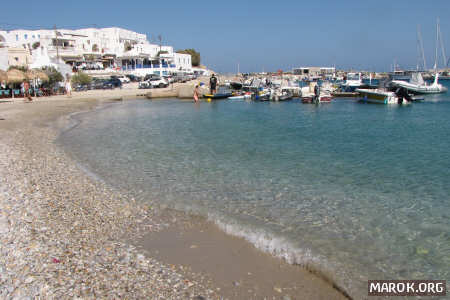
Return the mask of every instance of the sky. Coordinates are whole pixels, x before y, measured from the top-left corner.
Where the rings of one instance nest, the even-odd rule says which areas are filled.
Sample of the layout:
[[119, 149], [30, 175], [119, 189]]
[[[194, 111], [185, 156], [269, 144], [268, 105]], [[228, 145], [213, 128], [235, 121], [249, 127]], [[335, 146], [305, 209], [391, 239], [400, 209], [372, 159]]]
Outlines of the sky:
[[[193, 48], [201, 53], [201, 63], [218, 72], [237, 72], [238, 64], [240, 72], [252, 72], [284, 70], [288, 71], [295, 67], [310, 66], [335, 66], [339, 69], [347, 69], [377, 71], [390, 71], [395, 61], [402, 68], [416, 68], [418, 59], [417, 40], [417, 25], [421, 27], [425, 55], [428, 69], [434, 65], [436, 32], [436, 19], [440, 17], [440, 24], [445, 50], [450, 49], [450, 0], [419, 1], [413, 0], [374, 0], [370, 1], [320, 0], [306, 1], [262, 0], [256, 1], [230, 0], [224, 1], [210, 0], [157, 1], [153, 0], [137, 1], [87, 0], [68, 1], [42, 0], [38, 1], [20, 1], [20, 8], [15, 1], [3, 1], [2, 8], [3, 13], [0, 22], [1, 30], [52, 28], [55, 24], [58, 28], [109, 27], [120, 27], [146, 34], [150, 41], [156, 41], [158, 35], [162, 35], [163, 43], [178, 49]], [[444, 66], [441, 56], [439, 63], [440, 68]]]

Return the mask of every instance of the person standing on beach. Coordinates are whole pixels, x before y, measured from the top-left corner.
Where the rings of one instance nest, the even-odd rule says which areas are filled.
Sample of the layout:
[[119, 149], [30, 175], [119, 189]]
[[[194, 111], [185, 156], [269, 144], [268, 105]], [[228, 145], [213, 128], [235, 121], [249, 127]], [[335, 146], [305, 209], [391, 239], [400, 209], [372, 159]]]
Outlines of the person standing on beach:
[[28, 102], [32, 102], [32, 98], [30, 94], [30, 86], [28, 81], [24, 80], [23, 83], [23, 90], [24, 100], [28, 99], [30, 101]]
[[66, 93], [67, 97], [71, 97], [71, 92], [72, 88], [71, 86], [70, 77], [68, 76], [67, 75], [65, 85]]
[[217, 79], [213, 73], [210, 79], [210, 94], [214, 95], [216, 93]]

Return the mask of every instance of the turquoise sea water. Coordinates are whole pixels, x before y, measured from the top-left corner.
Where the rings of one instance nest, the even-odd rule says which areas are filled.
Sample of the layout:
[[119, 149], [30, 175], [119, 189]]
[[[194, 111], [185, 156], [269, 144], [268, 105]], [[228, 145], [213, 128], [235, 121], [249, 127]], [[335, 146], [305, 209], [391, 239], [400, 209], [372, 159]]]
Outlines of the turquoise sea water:
[[367, 296], [367, 279], [450, 279], [450, 97], [445, 94], [428, 96], [425, 102], [404, 106], [390, 106], [358, 103], [351, 99], [339, 99], [319, 106], [303, 104], [298, 101], [278, 103], [257, 103], [241, 101], [221, 101], [197, 104], [175, 100], [159, 101], [136, 100], [107, 105], [94, 111], [75, 115], [76, 125], [62, 133], [58, 141], [76, 160], [110, 184], [126, 190], [141, 200], [163, 203], [169, 206], [207, 216], [227, 232], [245, 237], [259, 248], [322, 273], [355, 298]]

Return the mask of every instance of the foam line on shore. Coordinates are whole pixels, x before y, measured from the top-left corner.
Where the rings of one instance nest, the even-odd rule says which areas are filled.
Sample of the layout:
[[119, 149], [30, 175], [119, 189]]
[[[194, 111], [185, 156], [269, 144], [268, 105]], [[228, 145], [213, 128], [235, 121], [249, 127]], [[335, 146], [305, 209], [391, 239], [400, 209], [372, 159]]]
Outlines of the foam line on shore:
[[212, 222], [227, 234], [245, 239], [247, 241], [253, 245], [258, 249], [273, 256], [281, 259], [292, 265], [297, 265], [322, 278], [349, 299], [358, 299], [361, 295], [357, 288], [351, 285], [351, 281], [342, 266], [334, 266], [324, 257], [316, 254], [310, 249], [302, 249], [297, 247], [283, 237], [277, 236], [262, 229], [252, 229], [236, 223], [235, 224], [225, 221], [221, 217], [214, 214], [208, 214], [208, 221]]

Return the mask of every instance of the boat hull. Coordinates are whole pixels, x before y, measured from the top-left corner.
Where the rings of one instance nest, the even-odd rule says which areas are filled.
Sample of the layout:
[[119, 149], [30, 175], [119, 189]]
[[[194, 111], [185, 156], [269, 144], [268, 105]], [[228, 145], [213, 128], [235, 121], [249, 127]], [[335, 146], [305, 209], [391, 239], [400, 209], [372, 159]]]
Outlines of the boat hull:
[[225, 93], [223, 94], [204, 94], [204, 98], [212, 99], [214, 100], [225, 99], [233, 95], [230, 93]]
[[395, 93], [393, 92], [369, 89], [358, 89], [355, 91], [359, 92], [362, 98], [362, 101], [366, 102], [384, 104], [399, 104], [399, 99]]
[[441, 84], [433, 85], [415, 85], [407, 82], [399, 81], [392, 81], [393, 85], [396, 86], [404, 88], [409, 92], [415, 94], [436, 94], [443, 93], [447, 92], [447, 88], [442, 86]]

